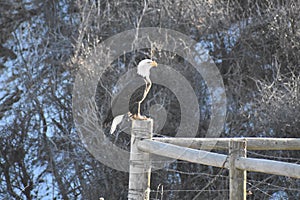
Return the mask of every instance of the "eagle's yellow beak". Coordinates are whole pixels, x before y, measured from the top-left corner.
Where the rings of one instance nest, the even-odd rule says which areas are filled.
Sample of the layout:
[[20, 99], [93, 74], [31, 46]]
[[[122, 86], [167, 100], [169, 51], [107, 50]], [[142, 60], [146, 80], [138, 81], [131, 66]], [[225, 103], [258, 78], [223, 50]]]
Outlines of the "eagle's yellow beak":
[[156, 61], [152, 61], [150, 65], [153, 67], [157, 67], [157, 65], [158, 65]]

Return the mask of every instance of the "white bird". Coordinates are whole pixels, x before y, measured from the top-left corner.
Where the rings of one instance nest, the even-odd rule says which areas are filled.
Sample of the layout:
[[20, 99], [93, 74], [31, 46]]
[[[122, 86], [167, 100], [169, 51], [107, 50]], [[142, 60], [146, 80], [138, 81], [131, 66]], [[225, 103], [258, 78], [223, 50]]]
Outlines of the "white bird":
[[[141, 115], [140, 110], [141, 104], [145, 99], [151, 88], [152, 84], [151, 80], [150, 79], [150, 71], [152, 67], [157, 67], [158, 63], [150, 59], [145, 59], [141, 61], [140, 61], [137, 67], [137, 74], [143, 77], [146, 84], [142, 99], [138, 101], [138, 107], [137, 114], [131, 114], [129, 111], [128, 116], [130, 119], [141, 120], [145, 120], [148, 118], [146, 117]], [[121, 114], [123, 115], [117, 115], [113, 120], [110, 131], [111, 135], [115, 131], [117, 127], [125, 118], [124, 118], [126, 114]], [[126, 116], [127, 120], [129, 119]]]

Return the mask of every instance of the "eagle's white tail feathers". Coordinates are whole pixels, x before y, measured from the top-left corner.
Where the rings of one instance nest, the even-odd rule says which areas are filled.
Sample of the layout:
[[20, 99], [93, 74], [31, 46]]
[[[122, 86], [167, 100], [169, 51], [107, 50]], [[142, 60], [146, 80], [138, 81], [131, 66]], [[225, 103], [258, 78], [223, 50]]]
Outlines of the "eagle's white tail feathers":
[[123, 114], [124, 115], [119, 115], [114, 118], [111, 126], [110, 133], [111, 134], [113, 134], [117, 127], [122, 121], [125, 115]]

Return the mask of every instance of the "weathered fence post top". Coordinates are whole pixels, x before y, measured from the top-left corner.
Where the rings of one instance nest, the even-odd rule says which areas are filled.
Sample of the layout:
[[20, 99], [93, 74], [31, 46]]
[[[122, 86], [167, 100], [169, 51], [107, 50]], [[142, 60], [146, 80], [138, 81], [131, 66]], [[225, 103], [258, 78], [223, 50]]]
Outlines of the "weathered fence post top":
[[147, 139], [151, 139], [153, 130], [153, 119], [148, 119], [144, 120], [132, 120], [131, 139], [130, 165], [129, 178], [129, 185], [128, 200], [149, 200], [150, 194], [150, 185], [151, 169], [150, 154], [142, 151], [138, 149], [138, 144], [140, 140]]
[[152, 138], [153, 126], [153, 120], [151, 119], [147, 119], [145, 120], [132, 120], [132, 135], [139, 139], [147, 139]]

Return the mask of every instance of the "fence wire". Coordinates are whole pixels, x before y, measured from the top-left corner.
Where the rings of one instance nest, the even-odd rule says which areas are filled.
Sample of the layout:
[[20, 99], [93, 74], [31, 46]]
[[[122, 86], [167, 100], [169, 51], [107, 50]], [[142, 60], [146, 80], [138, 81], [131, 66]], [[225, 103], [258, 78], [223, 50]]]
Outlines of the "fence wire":
[[[229, 170], [222, 168], [218, 168], [191, 163], [184, 161], [178, 160], [168, 164], [162, 169], [153, 171], [151, 177], [151, 199], [161, 200], [166, 199], [190, 199], [194, 200], [199, 199], [229, 199]], [[286, 200], [295, 200], [300, 199], [300, 180], [294, 178], [254, 172], [247, 172], [247, 199]], [[292, 163], [300, 163], [300, 158], [298, 158], [299, 152], [291, 151], [247, 151], [247, 157], [260, 158], [287, 162]], [[163, 162], [165, 161], [156, 161], [156, 163]], [[290, 155], [288, 157], [284, 155]]]

